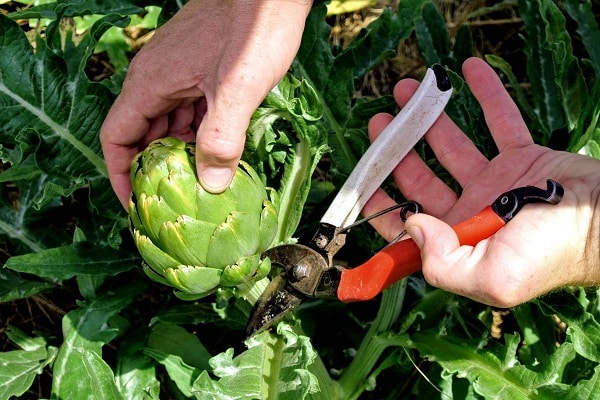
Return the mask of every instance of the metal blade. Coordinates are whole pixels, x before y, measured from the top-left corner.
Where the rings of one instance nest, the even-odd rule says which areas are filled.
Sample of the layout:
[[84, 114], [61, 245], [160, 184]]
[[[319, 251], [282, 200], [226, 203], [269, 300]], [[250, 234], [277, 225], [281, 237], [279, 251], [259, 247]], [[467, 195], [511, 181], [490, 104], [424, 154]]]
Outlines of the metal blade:
[[287, 279], [283, 274], [274, 278], [252, 308], [246, 327], [246, 336], [250, 337], [270, 327], [275, 323], [282, 319], [285, 315], [297, 307], [304, 301], [306, 297], [286, 289]]
[[452, 94], [452, 88], [449, 77], [444, 68], [439, 65], [433, 65], [427, 72], [417, 91], [410, 100], [380, 134], [363, 155], [339, 191], [320, 222], [341, 228], [353, 223], [365, 204], [384, 180], [425, 134], [442, 113]]

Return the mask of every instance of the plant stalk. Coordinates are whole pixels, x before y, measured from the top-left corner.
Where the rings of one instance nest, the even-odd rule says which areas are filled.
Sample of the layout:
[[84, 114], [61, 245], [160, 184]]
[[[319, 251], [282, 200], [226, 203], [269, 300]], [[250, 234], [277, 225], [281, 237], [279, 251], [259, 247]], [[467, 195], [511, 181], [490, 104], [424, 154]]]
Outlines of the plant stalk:
[[344, 371], [339, 381], [340, 386], [345, 399], [357, 399], [360, 395], [368, 386], [368, 378], [371, 372], [378, 362], [382, 354], [389, 344], [384, 341], [379, 340], [378, 335], [383, 332], [388, 331], [397, 320], [402, 309], [407, 285], [407, 279], [403, 279], [390, 287], [383, 293], [378, 313], [361, 344], [352, 362]]

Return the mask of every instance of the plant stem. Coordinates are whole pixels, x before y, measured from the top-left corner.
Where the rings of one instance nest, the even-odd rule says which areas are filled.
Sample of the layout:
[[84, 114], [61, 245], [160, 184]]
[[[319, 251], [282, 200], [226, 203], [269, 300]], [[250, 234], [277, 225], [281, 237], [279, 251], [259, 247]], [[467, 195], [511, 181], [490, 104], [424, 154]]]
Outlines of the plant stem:
[[372, 370], [389, 344], [384, 341], [379, 340], [378, 335], [383, 332], [388, 331], [398, 318], [403, 305], [404, 298], [407, 284], [407, 280], [403, 279], [384, 291], [378, 313], [361, 344], [352, 362], [344, 371], [339, 381], [345, 399], [357, 399], [366, 388], [368, 384], [367, 380]]
[[320, 392], [316, 395], [310, 397], [311, 400], [322, 400], [337, 399], [344, 398], [340, 395], [343, 393], [338, 382], [332, 380], [320, 356], [317, 357], [314, 363], [308, 366], [308, 371], [312, 373], [316, 378], [319, 384]]
[[268, 278], [264, 278], [257, 281], [248, 281], [244, 282], [237, 286], [240, 291], [238, 297], [245, 299], [251, 306], [255, 304], [258, 299], [264, 291], [268, 285], [270, 281]]

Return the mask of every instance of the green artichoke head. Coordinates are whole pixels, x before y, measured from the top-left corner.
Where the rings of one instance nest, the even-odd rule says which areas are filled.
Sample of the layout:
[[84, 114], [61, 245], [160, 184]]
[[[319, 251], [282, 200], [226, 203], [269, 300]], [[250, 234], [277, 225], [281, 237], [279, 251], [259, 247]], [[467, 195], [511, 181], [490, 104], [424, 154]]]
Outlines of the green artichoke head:
[[133, 190], [129, 203], [129, 214], [130, 228], [137, 247], [144, 261], [144, 271], [151, 279], [178, 289], [176, 293], [180, 298], [191, 299], [199, 298], [211, 293], [221, 286], [231, 287], [267, 276], [270, 270], [269, 258], [261, 259], [260, 254], [271, 246], [277, 232], [277, 212], [272, 200], [274, 192], [265, 188], [257, 173], [246, 163], [241, 162], [228, 189], [220, 194], [213, 194], [204, 190], [198, 181], [195, 165], [195, 145], [169, 137], [156, 140], [134, 158], [131, 165], [131, 177]]

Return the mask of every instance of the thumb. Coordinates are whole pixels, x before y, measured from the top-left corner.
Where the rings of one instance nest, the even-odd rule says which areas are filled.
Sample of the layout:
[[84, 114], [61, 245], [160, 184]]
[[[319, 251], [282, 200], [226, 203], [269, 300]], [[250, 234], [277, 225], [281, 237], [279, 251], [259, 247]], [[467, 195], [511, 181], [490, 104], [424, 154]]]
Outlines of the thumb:
[[487, 246], [486, 241], [481, 241], [477, 247], [461, 246], [457, 234], [451, 226], [436, 218], [425, 214], [415, 214], [408, 218], [405, 225], [406, 230], [421, 250], [422, 268], [423, 275], [427, 282], [433, 286], [484, 302], [485, 298], [477, 286], [484, 279], [476, 267], [481, 261], [486, 252]]
[[200, 183], [205, 190], [212, 193], [221, 193], [230, 185], [243, 152], [246, 132], [252, 114], [255, 108], [230, 107], [218, 104], [208, 105], [206, 113], [198, 129], [196, 137], [196, 166]]
[[465, 254], [466, 248], [461, 247], [457, 235], [451, 226], [432, 216], [424, 214], [416, 214], [409, 217], [405, 224], [405, 228], [411, 237], [421, 250], [422, 270], [425, 279], [433, 286], [445, 289], [454, 289], [457, 283], [453, 281], [459, 278], [464, 271], [460, 271], [463, 264], [464, 258], [469, 254]]
[[405, 228], [411, 237], [421, 250], [423, 262], [428, 258], [434, 258], [436, 259], [443, 258], [460, 246], [458, 238], [452, 227], [440, 220], [430, 215], [424, 214], [414, 214], [409, 217], [405, 224]]

